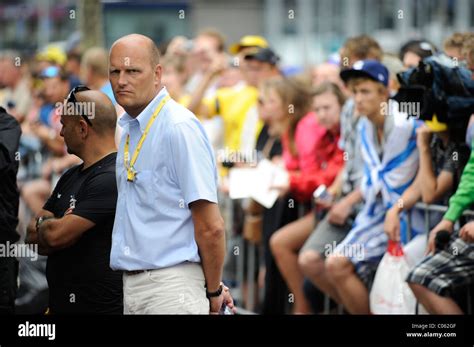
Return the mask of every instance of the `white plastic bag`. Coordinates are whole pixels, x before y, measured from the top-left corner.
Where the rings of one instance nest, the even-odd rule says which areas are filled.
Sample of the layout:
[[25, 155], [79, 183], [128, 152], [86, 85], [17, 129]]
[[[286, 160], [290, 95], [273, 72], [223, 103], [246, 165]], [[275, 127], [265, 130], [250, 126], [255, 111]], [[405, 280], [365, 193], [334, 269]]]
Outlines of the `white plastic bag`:
[[380, 263], [377, 270], [372, 289], [370, 293], [370, 309], [373, 314], [415, 314], [416, 300], [411, 290], [405, 280], [409, 271], [409, 267], [406, 260], [400, 243], [389, 241], [387, 251]]

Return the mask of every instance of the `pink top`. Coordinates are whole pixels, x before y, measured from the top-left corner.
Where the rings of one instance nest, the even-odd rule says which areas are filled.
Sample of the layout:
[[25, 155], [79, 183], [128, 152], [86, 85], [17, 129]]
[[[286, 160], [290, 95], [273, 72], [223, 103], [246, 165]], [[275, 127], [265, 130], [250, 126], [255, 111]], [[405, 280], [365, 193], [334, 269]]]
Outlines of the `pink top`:
[[295, 134], [295, 142], [298, 154], [297, 157], [293, 157], [289, 151], [288, 134], [282, 135], [283, 157], [287, 170], [289, 171], [290, 189], [293, 196], [299, 201], [310, 201], [313, 192], [318, 186], [322, 184], [330, 186], [336, 177], [343, 165], [343, 153], [338, 146], [340, 134], [333, 134], [317, 122], [315, 114], [311, 112], [301, 119], [297, 126]]
[[316, 152], [318, 147], [318, 144], [326, 133], [326, 129], [319, 125], [316, 118], [316, 114], [313, 112], [309, 112], [298, 122], [295, 134], [295, 143], [298, 155], [295, 157], [289, 152], [288, 140], [287, 136], [283, 136], [283, 152], [282, 154], [285, 165], [288, 171], [294, 171], [298, 170], [305, 171], [315, 166], [317, 156]]

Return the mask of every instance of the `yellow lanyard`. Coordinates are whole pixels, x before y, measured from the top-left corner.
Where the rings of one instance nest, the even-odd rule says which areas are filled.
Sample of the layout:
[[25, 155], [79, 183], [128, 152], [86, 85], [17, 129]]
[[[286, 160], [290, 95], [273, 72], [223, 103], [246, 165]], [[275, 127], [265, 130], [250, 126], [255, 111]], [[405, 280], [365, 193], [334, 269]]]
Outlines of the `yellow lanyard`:
[[144, 132], [141, 137], [133, 154], [131, 161], [129, 163], [129, 148], [130, 136], [128, 133], [124, 149], [124, 164], [127, 171], [127, 181], [132, 182], [135, 180], [136, 172], [134, 168], [134, 164], [135, 164], [143, 144], [148, 134], [151, 127], [158, 116], [165, 103], [170, 99], [170, 95], [166, 95], [159, 104], [155, 110], [152, 116], [148, 122]]

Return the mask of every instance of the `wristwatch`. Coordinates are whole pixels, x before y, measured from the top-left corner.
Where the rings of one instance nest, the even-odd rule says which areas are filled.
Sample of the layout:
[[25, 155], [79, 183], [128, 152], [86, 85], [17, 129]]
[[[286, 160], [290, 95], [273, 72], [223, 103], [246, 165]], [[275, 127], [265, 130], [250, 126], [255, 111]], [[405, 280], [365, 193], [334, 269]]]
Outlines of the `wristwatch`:
[[218, 290], [214, 292], [208, 292], [206, 288], [206, 296], [207, 298], [218, 297], [222, 294], [223, 289], [223, 285], [222, 282], [219, 286]]
[[53, 218], [54, 217], [46, 216], [39, 216], [41, 217], [37, 218], [36, 225], [36, 232], [39, 232], [39, 228], [41, 225], [45, 220]]

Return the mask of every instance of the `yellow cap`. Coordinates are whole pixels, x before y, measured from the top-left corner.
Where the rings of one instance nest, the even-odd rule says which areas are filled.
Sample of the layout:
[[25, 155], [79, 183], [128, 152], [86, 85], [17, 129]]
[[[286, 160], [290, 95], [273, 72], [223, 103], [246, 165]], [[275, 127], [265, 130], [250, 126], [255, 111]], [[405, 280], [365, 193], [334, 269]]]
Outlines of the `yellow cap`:
[[443, 123], [439, 122], [436, 115], [433, 115], [432, 120], [430, 121], [425, 121], [425, 123], [431, 131], [435, 132], [439, 132], [446, 131], [448, 128], [446, 123]]
[[234, 55], [238, 53], [244, 48], [249, 47], [253, 47], [268, 48], [268, 43], [265, 38], [261, 37], [263, 36], [248, 35], [247, 36], [243, 36], [238, 43], [235, 43], [230, 46], [229, 51], [230, 53]]
[[46, 61], [62, 66], [66, 63], [67, 58], [65, 53], [64, 52], [60, 47], [54, 45], [50, 45], [36, 55], [36, 59], [42, 61]]

